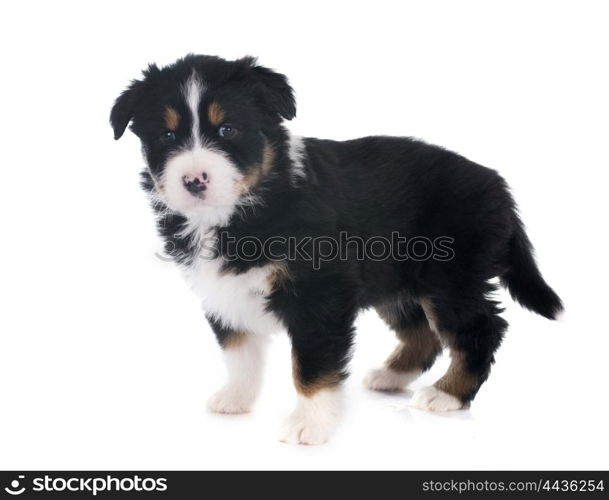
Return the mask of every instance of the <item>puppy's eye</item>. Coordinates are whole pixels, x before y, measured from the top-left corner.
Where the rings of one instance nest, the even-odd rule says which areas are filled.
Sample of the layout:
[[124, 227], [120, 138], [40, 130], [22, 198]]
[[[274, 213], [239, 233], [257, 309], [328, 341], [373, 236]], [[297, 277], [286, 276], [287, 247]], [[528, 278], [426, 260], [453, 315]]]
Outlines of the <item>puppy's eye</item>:
[[229, 139], [233, 138], [236, 134], [238, 130], [234, 127], [230, 125], [222, 125], [218, 130], [218, 132], [219, 136], [225, 139]]
[[159, 139], [163, 144], [168, 145], [174, 143], [176, 138], [174, 132], [170, 131], [165, 131], [159, 138]]

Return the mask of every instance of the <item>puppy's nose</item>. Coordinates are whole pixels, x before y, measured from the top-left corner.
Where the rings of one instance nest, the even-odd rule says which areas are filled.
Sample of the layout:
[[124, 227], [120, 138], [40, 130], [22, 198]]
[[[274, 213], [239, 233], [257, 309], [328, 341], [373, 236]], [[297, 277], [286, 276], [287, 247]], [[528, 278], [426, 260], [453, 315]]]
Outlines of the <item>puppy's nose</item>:
[[206, 172], [202, 172], [199, 174], [189, 174], [183, 176], [183, 182], [184, 186], [190, 193], [195, 194], [199, 194], [206, 190], [206, 186], [209, 182], [209, 177]]

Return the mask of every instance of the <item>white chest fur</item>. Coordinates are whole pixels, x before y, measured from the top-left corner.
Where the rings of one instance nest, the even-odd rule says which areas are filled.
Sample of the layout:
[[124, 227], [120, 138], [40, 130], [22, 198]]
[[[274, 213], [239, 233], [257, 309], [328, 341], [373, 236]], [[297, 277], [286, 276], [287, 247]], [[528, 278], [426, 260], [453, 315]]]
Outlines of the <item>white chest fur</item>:
[[207, 313], [212, 315], [226, 327], [258, 334], [268, 334], [283, 328], [276, 316], [266, 310], [266, 297], [271, 291], [271, 284], [270, 277], [273, 272], [272, 266], [251, 269], [244, 273], [238, 275], [221, 271], [222, 260], [217, 258], [212, 260], [197, 257], [193, 263], [184, 269], [184, 273], [193, 290], [203, 299], [203, 308]]

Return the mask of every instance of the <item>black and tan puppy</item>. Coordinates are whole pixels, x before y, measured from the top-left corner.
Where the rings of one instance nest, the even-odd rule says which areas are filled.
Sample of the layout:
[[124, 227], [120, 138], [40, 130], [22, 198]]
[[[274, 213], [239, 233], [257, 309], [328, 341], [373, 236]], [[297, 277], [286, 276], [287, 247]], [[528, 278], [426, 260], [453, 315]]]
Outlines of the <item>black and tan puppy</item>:
[[208, 319], [226, 356], [229, 383], [210, 400], [210, 409], [226, 414], [249, 411], [259, 391], [267, 336], [274, 331], [286, 330], [292, 342], [294, 382], [299, 395], [297, 407], [288, 419], [281, 439], [309, 445], [326, 441], [340, 411], [340, 386], [346, 375], [356, 315], [363, 308], [374, 307], [398, 336], [400, 343], [383, 368], [371, 372], [365, 382], [370, 389], [399, 391], [430, 367], [445, 345], [450, 351], [452, 361], [447, 373], [437, 382], [416, 392], [411, 403], [418, 408], [437, 411], [456, 410], [468, 405], [486, 378], [507, 325], [496, 303], [488, 297], [495, 287], [488, 281], [497, 276], [520, 304], [552, 320], [563, 307], [559, 298], [543, 280], [532, 256], [532, 249], [504, 180], [495, 172], [441, 148], [408, 138], [370, 137], [341, 142], [291, 136], [281, 122], [296, 115], [293, 92], [285, 77], [259, 65], [251, 57], [230, 62], [216, 57], [190, 55], [165, 68], [152, 65], [117, 100], [110, 116], [116, 140], [121, 137], [128, 124], [141, 141], [146, 163], [142, 185], [149, 192], [167, 250], [203, 299]]

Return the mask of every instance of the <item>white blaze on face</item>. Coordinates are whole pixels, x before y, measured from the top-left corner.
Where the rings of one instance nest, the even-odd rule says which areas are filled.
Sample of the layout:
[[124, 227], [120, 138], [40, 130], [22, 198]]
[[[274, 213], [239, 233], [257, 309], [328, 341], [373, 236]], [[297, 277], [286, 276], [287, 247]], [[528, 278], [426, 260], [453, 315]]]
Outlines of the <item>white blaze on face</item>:
[[[161, 181], [162, 197], [169, 208], [178, 212], [205, 225], [212, 225], [226, 223], [233, 212], [242, 191], [240, 182], [244, 176], [224, 152], [206, 145], [201, 136], [200, 127], [200, 105], [206, 88], [194, 72], [183, 88], [184, 99], [191, 114], [192, 127], [190, 140], [187, 147], [175, 153], [167, 160]], [[184, 186], [184, 177], [203, 176], [204, 173], [208, 181], [205, 191], [199, 196], [191, 194]]]
[[196, 74], [194, 72], [184, 87], [183, 91], [186, 102], [191, 114], [192, 125], [191, 136], [192, 143], [191, 145], [192, 149], [201, 148], [200, 128], [199, 109], [203, 94], [205, 91], [205, 87]]

